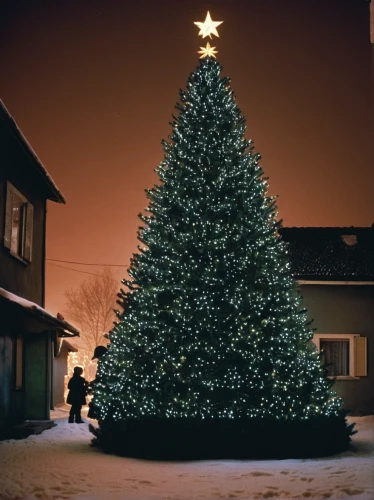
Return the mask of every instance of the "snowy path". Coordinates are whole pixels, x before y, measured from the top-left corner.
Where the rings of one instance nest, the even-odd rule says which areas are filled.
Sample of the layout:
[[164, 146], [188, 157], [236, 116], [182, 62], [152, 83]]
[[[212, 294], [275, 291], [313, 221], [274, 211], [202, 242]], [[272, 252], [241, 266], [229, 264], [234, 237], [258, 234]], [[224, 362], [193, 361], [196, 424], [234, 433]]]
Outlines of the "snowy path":
[[88, 446], [92, 437], [87, 425], [67, 424], [67, 411], [57, 410], [51, 413], [57, 426], [38, 435], [22, 440], [11, 440], [0, 442], [0, 500], [18, 499], [29, 500], [41, 499], [108, 500], [189, 500], [310, 499], [333, 499], [374, 500], [374, 416], [352, 418], [359, 433], [352, 437], [357, 453], [348, 452], [329, 458], [305, 460], [237, 461], [232, 460], [177, 463], [144, 461], [102, 454], [98, 449]]

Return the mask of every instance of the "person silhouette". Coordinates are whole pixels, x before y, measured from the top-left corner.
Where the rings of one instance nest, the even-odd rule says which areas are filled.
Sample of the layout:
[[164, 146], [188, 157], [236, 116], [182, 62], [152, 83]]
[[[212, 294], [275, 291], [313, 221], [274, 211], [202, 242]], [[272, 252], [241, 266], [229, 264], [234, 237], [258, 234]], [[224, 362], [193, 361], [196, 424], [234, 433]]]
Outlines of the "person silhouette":
[[100, 345], [95, 348], [93, 358], [92, 356], [91, 360], [98, 359], [104, 354], [107, 352], [107, 348], [101, 345]]
[[86, 381], [82, 376], [83, 372], [83, 368], [80, 366], [75, 366], [73, 374], [68, 383], [68, 387], [69, 391], [67, 398], [67, 404], [71, 404], [68, 423], [74, 423], [74, 418], [76, 423], [84, 423], [81, 417], [81, 413], [82, 405], [86, 405], [86, 401], [87, 387], [88, 383]]

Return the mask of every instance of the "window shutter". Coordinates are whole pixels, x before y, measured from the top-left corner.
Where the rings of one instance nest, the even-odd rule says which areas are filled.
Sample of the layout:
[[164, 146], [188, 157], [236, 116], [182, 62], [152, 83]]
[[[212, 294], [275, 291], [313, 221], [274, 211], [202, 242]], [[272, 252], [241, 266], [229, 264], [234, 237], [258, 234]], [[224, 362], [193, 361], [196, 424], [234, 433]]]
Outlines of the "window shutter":
[[7, 185], [6, 202], [5, 220], [4, 235], [4, 246], [9, 249], [11, 248], [12, 223], [13, 194], [14, 194], [8, 181]]
[[367, 376], [367, 337], [354, 337], [354, 376], [359, 377], [363, 376]]
[[32, 247], [33, 225], [33, 206], [29, 201], [26, 205], [26, 212], [25, 235], [25, 242], [24, 246], [23, 257], [27, 260], [31, 262], [32, 258]]

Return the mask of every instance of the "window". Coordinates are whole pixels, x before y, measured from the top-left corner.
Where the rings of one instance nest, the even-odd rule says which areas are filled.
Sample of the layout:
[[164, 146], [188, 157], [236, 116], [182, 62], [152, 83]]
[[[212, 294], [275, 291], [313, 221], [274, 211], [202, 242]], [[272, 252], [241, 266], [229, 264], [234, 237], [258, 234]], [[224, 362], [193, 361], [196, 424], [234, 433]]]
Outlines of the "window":
[[23, 389], [23, 357], [24, 359], [23, 352], [23, 338], [22, 336], [18, 336], [16, 337], [15, 346], [15, 389], [19, 389], [17, 390]]
[[322, 354], [322, 360], [326, 367], [328, 376], [338, 377], [339, 376], [349, 376], [350, 372], [349, 366], [350, 356], [350, 343], [349, 339], [320, 339], [320, 350]]
[[18, 255], [22, 255], [23, 230], [25, 214], [26, 210], [26, 203], [19, 197], [15, 195], [13, 198], [12, 209], [12, 215], [11, 238], [11, 245], [10, 250], [14, 253]]
[[33, 214], [33, 206], [28, 201], [12, 184], [7, 182], [6, 212], [4, 238], [4, 246], [9, 249], [10, 253], [26, 261], [31, 261], [32, 251]]
[[335, 377], [338, 379], [349, 379], [367, 376], [367, 354], [366, 337], [362, 337], [358, 334], [315, 334], [312, 340], [315, 344], [318, 350], [322, 355], [322, 363], [326, 364], [327, 374], [330, 377]]

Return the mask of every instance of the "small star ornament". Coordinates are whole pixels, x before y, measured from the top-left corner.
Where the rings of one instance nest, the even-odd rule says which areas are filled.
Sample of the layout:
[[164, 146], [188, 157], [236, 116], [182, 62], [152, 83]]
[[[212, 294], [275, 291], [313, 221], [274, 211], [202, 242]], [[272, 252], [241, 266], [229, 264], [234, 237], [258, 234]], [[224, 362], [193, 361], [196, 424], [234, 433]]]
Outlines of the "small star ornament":
[[201, 50], [197, 52], [199, 53], [197, 54], [201, 54], [200, 59], [203, 58], [208, 57], [212, 57], [216, 58], [215, 54], [216, 54], [219, 52], [215, 50], [217, 48], [215, 47], [211, 47], [208, 41], [206, 47], [200, 47]]
[[194, 24], [198, 26], [200, 30], [198, 35], [200, 35], [204, 38], [208, 36], [212, 39], [212, 34], [218, 37], [219, 37], [219, 35], [216, 28], [221, 24], [224, 22], [222, 21], [218, 22], [214, 22], [211, 18], [208, 10], [204, 23], [200, 22], [194, 22]]

